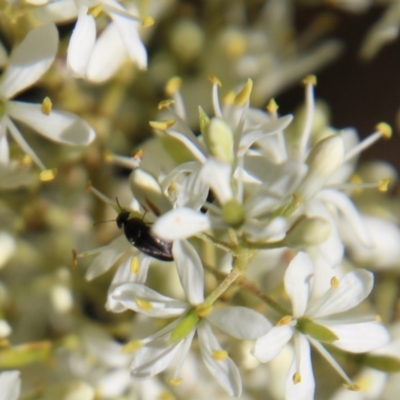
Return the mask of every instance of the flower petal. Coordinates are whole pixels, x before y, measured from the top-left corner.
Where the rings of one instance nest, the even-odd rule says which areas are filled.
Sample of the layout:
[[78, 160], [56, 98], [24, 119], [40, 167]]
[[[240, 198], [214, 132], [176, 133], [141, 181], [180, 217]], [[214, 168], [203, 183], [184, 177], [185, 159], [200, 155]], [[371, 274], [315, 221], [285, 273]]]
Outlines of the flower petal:
[[147, 54], [146, 49], [139, 35], [138, 29], [140, 25], [140, 22], [117, 14], [111, 11], [110, 16], [115, 23], [118, 29], [121, 38], [125, 48], [130, 57], [137, 65], [141, 69], [147, 69]]
[[369, 322], [338, 325], [326, 323], [325, 325], [337, 335], [340, 338], [333, 343], [333, 345], [347, 351], [354, 353], [361, 353], [370, 351], [376, 349], [378, 349], [386, 344], [390, 341], [390, 336], [386, 328], [382, 325], [374, 321]]
[[42, 7], [37, 7], [34, 12], [36, 17], [41, 21], [58, 23], [68, 21], [77, 18], [78, 14], [78, 10], [76, 4], [74, 0], [63, 0], [49, 3]]
[[188, 238], [210, 228], [210, 222], [207, 216], [188, 208], [180, 208], [169, 212], [160, 217], [154, 224], [152, 227], [152, 231], [158, 236], [163, 239], [172, 241], [172, 240]]
[[325, 202], [333, 204], [344, 216], [347, 220], [349, 228], [353, 230], [359, 240], [364, 246], [368, 247], [372, 247], [372, 240], [370, 236], [369, 232], [362, 219], [357, 209], [354, 204], [347, 195], [343, 193], [336, 190], [326, 189], [320, 191], [317, 195], [317, 197]]
[[329, 289], [320, 301], [318, 301], [307, 310], [306, 314], [310, 317], [317, 318], [331, 315], [346, 311], [356, 306], [364, 300], [370, 293], [373, 287], [374, 278], [372, 273], [362, 269], [350, 272], [340, 278], [338, 287]]
[[299, 252], [290, 263], [285, 274], [284, 281], [285, 289], [292, 303], [293, 309], [293, 316], [296, 318], [304, 315], [307, 305], [311, 288], [311, 281], [314, 271], [314, 267], [311, 259], [307, 253]]
[[113, 76], [122, 65], [127, 55], [126, 51], [121, 40], [117, 27], [114, 23], [110, 23], [97, 40], [93, 48], [87, 68], [86, 73], [86, 78], [91, 81], [99, 83], [107, 80]]
[[20, 391], [21, 381], [19, 376], [21, 372], [17, 371], [6, 371], [1, 373], [0, 374], [0, 389], [1, 387], [0, 396], [0, 400], [15, 400], [19, 397]]
[[2, 118], [0, 122], [0, 164], [6, 165], [8, 164], [10, 159], [9, 154], [9, 149], [8, 140], [6, 134], [6, 120]]
[[187, 299], [191, 305], [198, 305], [204, 301], [204, 269], [200, 258], [194, 247], [186, 240], [178, 241], [174, 241], [172, 251], [174, 259], [176, 263], [178, 274]]
[[49, 139], [56, 142], [71, 145], [86, 145], [92, 142], [95, 137], [95, 132], [83, 119], [72, 113], [64, 111], [52, 111], [48, 116], [42, 113], [40, 104], [33, 104], [14, 101], [10, 101], [7, 105], [7, 113], [13, 118], [24, 123], [29, 126], [40, 134]]
[[99, 249], [99, 253], [95, 259], [91, 263], [88, 268], [86, 272], [85, 277], [89, 281], [94, 279], [110, 269], [113, 265], [123, 253], [127, 250], [131, 249], [131, 247], [124, 236], [120, 236], [115, 239], [109, 244]]
[[[124, 283], [132, 282], [142, 284], [146, 282], [147, 274], [152, 258], [141, 253], [138, 255], [134, 255], [130, 257], [121, 264], [118, 269], [114, 276], [108, 291], [107, 300], [105, 307], [109, 311], [118, 313], [126, 310], [127, 308], [121, 303], [117, 300], [112, 297], [112, 293], [116, 287]], [[133, 271], [132, 265], [138, 265], [138, 271]]]
[[146, 315], [154, 317], [169, 317], [178, 316], [185, 312], [188, 307], [188, 303], [176, 300], [161, 294], [141, 284], [133, 283], [125, 283], [113, 289], [112, 297], [122, 303], [127, 308]]
[[232, 396], [238, 397], [241, 395], [242, 387], [241, 379], [239, 371], [232, 359], [228, 357], [223, 360], [218, 360], [213, 357], [213, 352], [217, 350], [222, 350], [207, 321], [203, 320], [198, 326], [197, 332], [199, 341], [200, 349], [204, 363], [213, 376], [224, 389]]
[[56, 55], [58, 44], [58, 32], [54, 24], [46, 24], [30, 31], [23, 40], [17, 47], [12, 54], [9, 61], [9, 66], [3, 75], [0, 87], [0, 94], [8, 99], [12, 97], [19, 92], [33, 84], [45, 73], [52, 63]]
[[258, 129], [251, 129], [251, 131], [245, 134], [241, 137], [237, 156], [243, 156], [254, 143], [258, 140], [267, 136], [268, 135], [272, 135], [284, 130], [290, 123], [294, 117], [292, 115], [288, 115], [277, 119], [272, 119], [265, 122], [258, 127]]
[[210, 315], [207, 316], [207, 320], [209, 321], [229, 335], [238, 339], [251, 340], [257, 339], [266, 334], [272, 327], [271, 323], [261, 314], [248, 308], [239, 306], [229, 306], [221, 308], [214, 308]]
[[68, 48], [67, 61], [68, 66], [72, 73], [78, 77], [85, 77], [87, 68], [91, 54], [96, 38], [96, 26], [94, 17], [87, 13], [88, 9], [85, 5], [80, 5], [78, 17], [75, 27], [72, 33]]
[[147, 344], [135, 352], [133, 360], [130, 367], [131, 369], [131, 377], [139, 379], [146, 379], [154, 376], [166, 369], [169, 365], [184, 341], [172, 344], [167, 343], [166, 337], [162, 337]]
[[285, 325], [273, 327], [267, 334], [261, 337], [256, 341], [254, 346], [252, 350], [252, 354], [261, 362], [264, 363], [269, 361], [276, 357], [282, 350], [285, 345], [289, 342], [293, 335], [293, 328], [289, 324], [285, 324]]
[[[309, 400], [314, 398], [315, 382], [312, 369], [310, 345], [306, 337], [301, 334], [296, 334], [295, 339], [295, 356], [292, 364], [289, 370], [286, 382], [285, 395], [285, 400]], [[295, 383], [293, 379], [295, 373], [299, 374], [301, 381]]]

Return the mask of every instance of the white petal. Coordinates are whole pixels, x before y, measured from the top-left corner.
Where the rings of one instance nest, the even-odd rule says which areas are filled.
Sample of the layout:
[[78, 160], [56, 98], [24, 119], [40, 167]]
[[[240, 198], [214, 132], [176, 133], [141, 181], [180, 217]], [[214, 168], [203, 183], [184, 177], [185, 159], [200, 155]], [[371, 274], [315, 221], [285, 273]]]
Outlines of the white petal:
[[370, 351], [376, 349], [378, 349], [386, 344], [390, 341], [390, 336], [386, 328], [382, 325], [374, 321], [370, 322], [365, 322], [359, 323], [338, 325], [332, 324], [324, 324], [340, 338], [332, 343], [333, 345], [347, 351], [354, 353], [361, 353]]
[[117, 27], [114, 23], [110, 23], [97, 40], [93, 48], [87, 68], [86, 73], [86, 78], [91, 81], [99, 83], [107, 80], [115, 74], [122, 65], [127, 55], [126, 51], [121, 40]]
[[138, 32], [139, 22], [123, 16], [118, 15], [113, 12], [110, 15], [117, 27], [121, 38], [126, 50], [131, 58], [137, 65], [141, 69], [147, 69], [147, 54], [146, 49], [142, 42]]
[[[187, 303], [170, 298], [159, 293], [141, 284], [131, 283], [125, 283], [115, 288], [112, 293], [112, 297], [122, 303], [127, 308], [146, 315], [154, 317], [170, 317], [182, 315], [188, 307]], [[136, 300], [140, 300], [146, 302], [146, 306], [141, 308]]]
[[0, 396], [0, 400], [17, 400], [19, 396], [20, 392], [21, 381], [19, 376], [21, 372], [17, 371], [6, 371], [1, 373], [0, 374], [0, 389], [1, 387]]
[[289, 324], [285, 324], [285, 325], [273, 327], [267, 334], [261, 337], [256, 341], [254, 346], [252, 350], [252, 354], [261, 362], [264, 363], [269, 361], [276, 357], [282, 350], [285, 345], [289, 342], [293, 335], [293, 328]]
[[289, 125], [293, 118], [292, 114], [283, 117], [265, 122], [256, 130], [252, 130], [248, 133], [244, 134], [241, 139], [238, 150], [238, 157], [243, 156], [252, 145], [258, 140], [265, 137], [265, 136], [275, 134], [285, 129]]
[[187, 299], [191, 305], [198, 305], [204, 301], [204, 269], [200, 258], [196, 250], [188, 241], [184, 240], [182, 241], [178, 240], [174, 241], [172, 251], [181, 283]]
[[362, 269], [350, 272], [345, 275], [339, 280], [339, 284], [337, 288], [331, 288], [323, 298], [323, 302], [316, 303], [307, 310], [306, 314], [311, 317], [314, 318], [322, 317], [346, 311], [356, 306], [364, 300], [370, 293], [373, 287], [374, 278], [372, 273]]
[[325, 202], [330, 203], [337, 207], [339, 211], [341, 211], [347, 220], [350, 229], [354, 231], [357, 237], [364, 246], [368, 247], [372, 247], [372, 240], [370, 236], [369, 232], [362, 219], [357, 209], [353, 203], [348, 196], [343, 193], [336, 190], [325, 189], [318, 193], [317, 197]]
[[190, 138], [185, 135], [186, 134], [169, 129], [168, 129], [164, 132], [166, 133], [171, 137], [177, 140], [183, 144], [192, 154], [195, 158], [198, 161], [202, 163], [206, 162], [207, 158], [204, 154], [204, 152], [202, 148]]
[[52, 63], [56, 55], [58, 44], [58, 32], [54, 24], [46, 24], [30, 31], [23, 40], [17, 47], [12, 54], [9, 63], [9, 65], [2, 78], [2, 82], [0, 85], [0, 94], [6, 98], [10, 98], [22, 90], [33, 84], [45, 73]]
[[210, 325], [205, 321], [203, 320], [198, 326], [197, 330], [201, 354], [204, 362], [206, 366], [213, 376], [224, 389], [232, 396], [238, 397], [241, 395], [242, 387], [240, 374], [238, 369], [234, 362], [229, 357], [224, 360], [215, 360], [212, 356], [213, 351], [218, 350], [222, 350], [215, 336], [212, 332]]
[[[147, 277], [147, 273], [151, 262], [151, 258], [141, 253], [139, 255], [135, 255], [130, 257], [121, 264], [118, 269], [114, 276], [108, 291], [107, 301], [105, 306], [108, 311], [119, 313], [120, 312], [126, 311], [127, 308], [121, 303], [117, 300], [112, 297], [112, 293], [116, 287], [124, 283], [132, 282], [141, 284], [145, 283]], [[137, 274], [133, 273], [131, 267], [133, 261], [139, 263], [139, 270]]]
[[124, 236], [120, 236], [113, 240], [109, 245], [104, 247], [99, 250], [100, 254], [95, 258], [89, 266], [86, 272], [85, 277], [87, 280], [91, 280], [99, 276], [110, 269], [123, 253], [131, 248], [130, 244], [129, 244]]
[[57, 23], [71, 20], [76, 18], [78, 14], [78, 10], [76, 4], [74, 0], [63, 0], [49, 3], [43, 7], [37, 7], [34, 12], [38, 19], [47, 22], [53, 22]]
[[[312, 369], [310, 345], [308, 341], [304, 335], [298, 334], [295, 337], [295, 356], [287, 377], [285, 395], [286, 400], [310, 400], [314, 398], [315, 382]], [[301, 381], [295, 384], [293, 381], [293, 376], [296, 372], [300, 375]]]
[[221, 308], [214, 308], [210, 315], [207, 316], [207, 320], [215, 325], [229, 335], [238, 339], [251, 340], [257, 339], [266, 334], [272, 327], [271, 323], [261, 314], [248, 308], [239, 306], [229, 306]]
[[147, 344], [135, 352], [131, 367], [131, 377], [138, 379], [146, 379], [154, 376], [167, 368], [176, 354], [183, 342], [183, 341], [173, 344], [168, 343], [165, 337], [163, 337]]
[[7, 138], [6, 133], [6, 120], [2, 118], [0, 124], [0, 164], [7, 165], [9, 162], [9, 147]]
[[125, 369], [120, 369], [112, 370], [106, 373], [98, 380], [96, 388], [101, 394], [103, 398], [111, 399], [120, 398], [131, 384], [132, 380], [128, 369], [124, 368]]
[[87, 13], [88, 7], [80, 4], [78, 19], [72, 33], [68, 48], [67, 63], [73, 74], [79, 77], [85, 77], [86, 71], [94, 44], [96, 39], [96, 26], [94, 17]]
[[51, 111], [50, 115], [46, 115], [42, 113], [40, 104], [34, 104], [11, 101], [7, 105], [7, 113], [13, 118], [24, 123], [29, 126], [40, 134], [53, 141], [60, 143], [71, 145], [87, 145], [93, 141], [95, 137], [95, 132], [83, 119], [72, 113], [64, 111]]
[[309, 255], [303, 252], [299, 252], [290, 263], [285, 274], [284, 281], [285, 289], [292, 302], [293, 310], [293, 316], [296, 318], [304, 315], [307, 305], [311, 288], [311, 282], [314, 271], [314, 267]]
[[230, 185], [231, 177], [231, 166], [228, 164], [217, 160], [209, 159], [202, 168], [200, 176], [203, 182], [210, 186], [213, 190], [219, 201], [223, 204], [232, 199], [233, 195], [232, 190]]
[[4, 67], [6, 65], [8, 58], [7, 52], [5, 48], [1, 42], [0, 43], [0, 67]]
[[169, 212], [160, 217], [154, 224], [152, 227], [152, 231], [158, 236], [163, 239], [171, 241], [178, 239], [184, 239], [195, 235], [210, 228], [210, 222], [207, 216], [188, 208], [180, 208]]

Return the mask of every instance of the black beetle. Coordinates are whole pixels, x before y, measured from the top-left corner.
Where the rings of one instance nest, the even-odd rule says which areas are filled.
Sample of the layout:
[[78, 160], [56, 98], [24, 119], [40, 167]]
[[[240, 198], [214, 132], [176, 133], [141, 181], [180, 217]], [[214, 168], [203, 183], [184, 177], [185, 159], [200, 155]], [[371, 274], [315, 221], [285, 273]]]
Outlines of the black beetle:
[[[135, 217], [130, 218], [130, 212], [121, 208], [121, 210], [116, 219], [116, 223], [119, 229], [123, 228], [126, 237], [131, 244], [144, 253], [154, 258], [164, 261], [173, 261], [172, 248], [172, 242], [165, 241], [152, 234], [149, 225], [144, 222], [143, 219]], [[117, 203], [119, 205], [118, 200]]]

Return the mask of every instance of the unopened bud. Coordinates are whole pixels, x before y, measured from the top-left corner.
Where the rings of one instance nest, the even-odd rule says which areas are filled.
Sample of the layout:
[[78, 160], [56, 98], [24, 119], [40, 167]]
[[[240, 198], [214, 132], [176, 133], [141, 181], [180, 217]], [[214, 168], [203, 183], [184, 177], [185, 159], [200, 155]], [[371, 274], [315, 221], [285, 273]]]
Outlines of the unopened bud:
[[227, 123], [221, 119], [217, 118], [212, 118], [209, 122], [203, 136], [206, 144], [211, 154], [220, 160], [226, 162], [230, 164], [233, 162], [233, 146], [234, 144], [233, 133]]
[[327, 240], [330, 235], [331, 231], [331, 227], [329, 223], [326, 219], [318, 217], [313, 217], [311, 218], [305, 218], [301, 220], [292, 227], [288, 233], [285, 239], [285, 244], [289, 247], [300, 247], [304, 246], [317, 245], [322, 243]]
[[322, 188], [325, 183], [339, 167], [342, 164], [344, 155], [344, 147], [342, 138], [337, 135], [332, 135], [318, 142], [312, 149], [307, 158], [306, 162], [309, 168], [307, 173], [303, 181], [297, 190], [295, 194], [303, 201], [310, 199]]

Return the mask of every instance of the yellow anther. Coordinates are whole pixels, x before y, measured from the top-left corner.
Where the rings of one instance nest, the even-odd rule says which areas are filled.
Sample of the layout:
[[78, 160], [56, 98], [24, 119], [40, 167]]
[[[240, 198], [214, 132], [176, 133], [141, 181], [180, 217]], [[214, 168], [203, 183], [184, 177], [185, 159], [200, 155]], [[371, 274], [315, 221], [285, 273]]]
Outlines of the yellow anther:
[[296, 384], [300, 383], [301, 381], [301, 375], [297, 372], [296, 371], [293, 375], [293, 383]]
[[171, 96], [179, 90], [181, 86], [182, 82], [181, 78], [179, 77], [172, 77], [167, 83], [165, 87], [165, 94], [166, 92], [167, 96]]
[[167, 108], [171, 105], [174, 104], [174, 100], [170, 99], [165, 99], [167, 100], [164, 100], [160, 102], [159, 103], [157, 108], [159, 109], [157, 110], [165, 109], [163, 108]]
[[302, 84], [306, 86], [307, 85], [311, 85], [316, 86], [317, 84], [317, 77], [314, 75], [308, 75], [302, 80]]
[[356, 174], [354, 174], [350, 177], [349, 181], [350, 183], [355, 184], [359, 184], [363, 182], [363, 181], [360, 175]]
[[353, 391], [359, 391], [360, 389], [359, 385], [346, 383], [342, 385], [348, 390]]
[[339, 281], [337, 277], [335, 276], [331, 278], [330, 284], [332, 289], [337, 289], [339, 286]]
[[164, 391], [162, 393], [161, 392], [157, 398], [157, 400], [176, 400], [176, 399], [171, 393]]
[[140, 265], [139, 260], [137, 256], [136, 256], [132, 258], [130, 265], [130, 270], [132, 274], [136, 275], [138, 274], [140, 269]]
[[279, 108], [279, 107], [274, 98], [272, 98], [268, 103], [266, 107], [266, 110], [271, 114], [272, 114], [276, 113]]
[[163, 131], [167, 130], [167, 129], [175, 124], [175, 119], [168, 119], [170, 120], [158, 121], [149, 121], [149, 124], [151, 128]]
[[136, 351], [142, 347], [143, 346], [143, 342], [141, 340], [137, 339], [131, 341], [124, 346], [122, 348], [120, 352], [124, 354], [129, 353]]
[[76, 270], [76, 269], [78, 265], [78, 259], [77, 252], [74, 248], [72, 251], [72, 269], [73, 271]]
[[169, 381], [167, 382], [173, 386], [179, 386], [182, 382], [182, 378], [175, 379], [171, 378], [170, 378], [166, 381]]
[[107, 163], [112, 163], [113, 159], [113, 156], [111, 152], [107, 151], [106, 150], [103, 154], [104, 161]]
[[41, 112], [46, 115], [50, 115], [52, 108], [52, 103], [50, 98], [49, 97], [45, 97], [42, 102], [41, 108]]
[[30, 156], [28, 155], [24, 155], [24, 157], [22, 159], [22, 163], [26, 165], [28, 165], [32, 163], [32, 160]]
[[390, 178], [385, 178], [387, 179], [382, 179], [378, 184], [378, 190], [381, 192], [387, 192], [391, 181]]
[[196, 314], [200, 317], [202, 318], [210, 314], [214, 306], [210, 305], [201, 304], [196, 307]]
[[380, 122], [382, 123], [377, 124], [375, 128], [378, 131], [382, 134], [383, 138], [388, 139], [390, 139], [392, 135], [392, 129], [390, 125], [384, 122]]
[[87, 13], [87, 15], [92, 15], [95, 19], [102, 11], [103, 10], [102, 5], [94, 5], [96, 6], [89, 7]]
[[379, 323], [383, 322], [382, 321], [382, 317], [380, 315], [376, 315], [375, 317], [375, 321]]
[[138, 307], [146, 311], [150, 311], [153, 307], [152, 303], [146, 300], [141, 299], [139, 298], [135, 298], [135, 301]]
[[236, 96], [234, 100], [234, 105], [238, 107], [242, 106], [243, 105], [249, 100], [251, 93], [253, 85], [253, 81], [249, 78], [246, 83], [242, 89]]
[[224, 350], [214, 350], [212, 353], [212, 355], [213, 359], [219, 361], [223, 361], [227, 359], [228, 357], [228, 353]]
[[8, 339], [4, 338], [3, 338], [1, 339], [0, 340], [0, 348], [2, 348], [9, 347], [10, 345], [10, 343]]
[[276, 325], [276, 326], [280, 326], [285, 325], [289, 323], [293, 320], [292, 316], [289, 315], [282, 317], [278, 322]]
[[147, 16], [142, 19], [142, 26], [146, 28], [150, 27], [150, 26], [154, 25], [155, 21], [151, 16]]
[[143, 150], [141, 149], [139, 149], [132, 154], [132, 158], [137, 159], [135, 160], [140, 160], [143, 156]]
[[235, 95], [234, 91], [230, 91], [225, 95], [223, 99], [223, 103], [226, 105], [231, 105], [233, 104], [235, 99]]
[[217, 85], [218, 87], [222, 87], [222, 84], [218, 77], [217, 77], [214, 75], [209, 75], [208, 78], [209, 81], [213, 84]]
[[40, 175], [39, 173], [39, 178], [41, 182], [47, 182], [52, 181], [55, 177], [57, 173], [57, 169], [49, 169], [47, 170], [41, 171]]
[[235, 35], [235, 37], [230, 40], [229, 40], [224, 49], [227, 56], [227, 57], [232, 58], [236, 58], [240, 56], [245, 52], [247, 43], [246, 44], [246, 39], [241, 35]]

